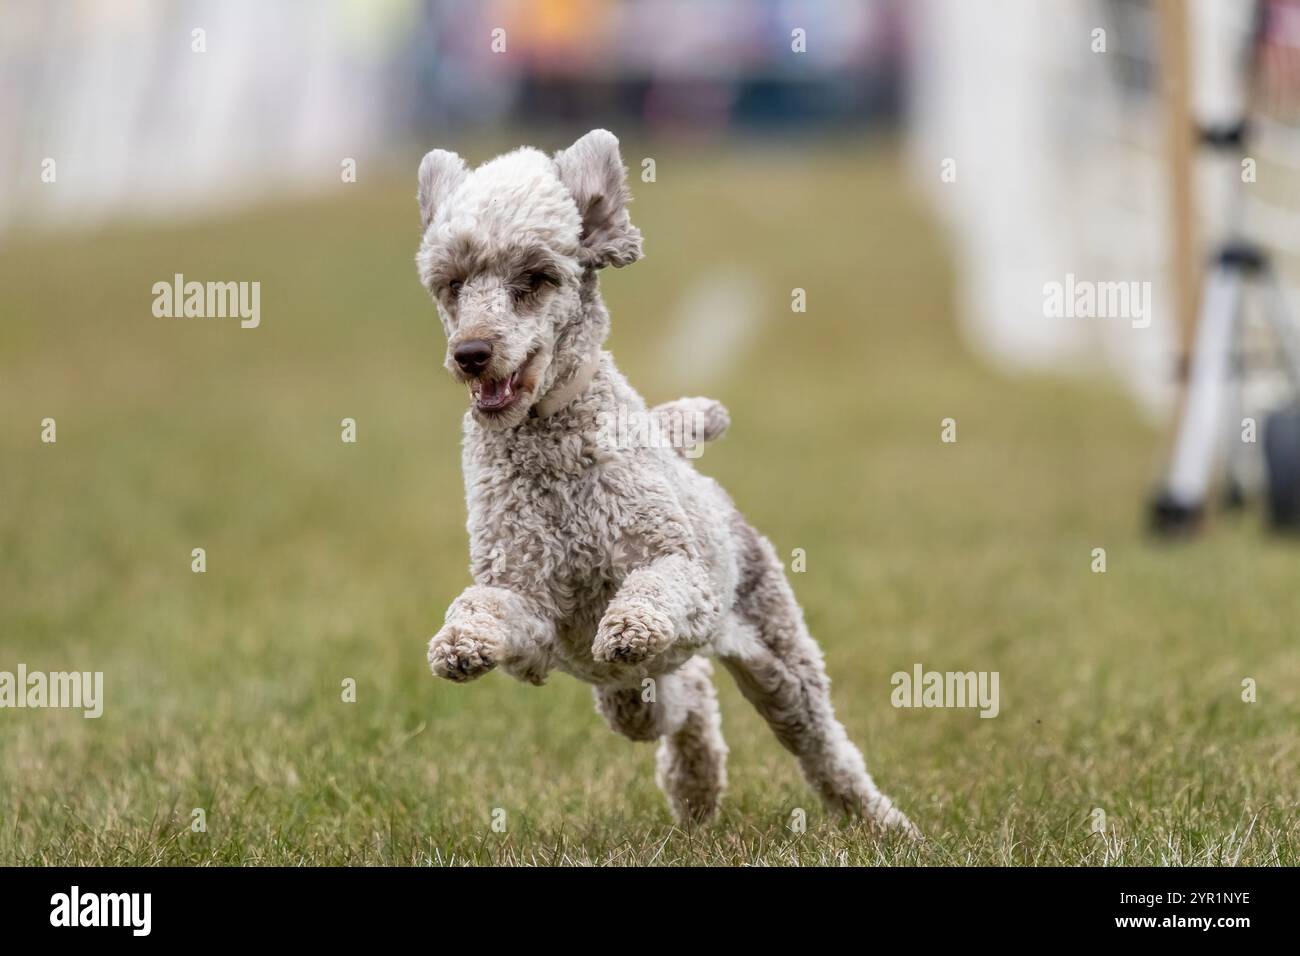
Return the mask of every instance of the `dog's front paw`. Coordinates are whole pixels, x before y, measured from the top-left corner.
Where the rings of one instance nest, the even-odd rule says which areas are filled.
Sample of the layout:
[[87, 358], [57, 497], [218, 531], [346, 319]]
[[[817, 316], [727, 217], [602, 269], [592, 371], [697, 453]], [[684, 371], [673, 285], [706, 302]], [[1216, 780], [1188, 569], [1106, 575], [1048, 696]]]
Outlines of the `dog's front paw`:
[[435, 676], [458, 682], [465, 682], [481, 676], [497, 665], [499, 655], [493, 643], [455, 623], [448, 623], [429, 642], [427, 658], [431, 671]]
[[666, 650], [674, 641], [674, 629], [671, 619], [656, 608], [642, 604], [610, 606], [599, 624], [592, 648], [594, 660], [608, 663], [640, 663]]

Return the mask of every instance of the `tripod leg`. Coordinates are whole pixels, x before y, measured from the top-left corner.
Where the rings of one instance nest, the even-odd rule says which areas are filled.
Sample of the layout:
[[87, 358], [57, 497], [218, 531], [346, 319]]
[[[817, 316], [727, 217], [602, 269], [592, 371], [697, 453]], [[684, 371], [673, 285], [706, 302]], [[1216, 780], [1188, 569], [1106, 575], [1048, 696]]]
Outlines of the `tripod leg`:
[[1300, 395], [1300, 331], [1293, 320], [1284, 288], [1271, 267], [1265, 267], [1262, 277], [1266, 299], [1264, 311], [1280, 347], [1293, 390]]
[[1293, 320], [1284, 287], [1266, 262], [1262, 276], [1266, 299], [1264, 312], [1272, 328], [1290, 381], [1291, 391], [1289, 398], [1269, 414], [1263, 428], [1263, 457], [1267, 475], [1269, 523], [1274, 530], [1292, 533], [1300, 532], [1300, 334]]
[[1200, 316], [1185, 405], [1176, 440], [1165, 492], [1156, 503], [1153, 516], [1157, 531], [1189, 531], [1199, 520], [1211, 480], [1217, 448], [1222, 433], [1223, 395], [1228, 370], [1232, 332], [1239, 311], [1243, 279], [1239, 269], [1230, 264], [1216, 264], [1209, 274]]
[[1225, 413], [1221, 423], [1225, 453], [1225, 478], [1222, 499], [1224, 509], [1239, 510], [1244, 506], [1253, 485], [1246, 445], [1242, 440], [1242, 422], [1245, 405], [1244, 396], [1246, 377], [1244, 302], [1246, 291], [1243, 287], [1243, 300], [1239, 305], [1239, 321], [1235, 322], [1229, 338], [1229, 351], [1224, 399]]

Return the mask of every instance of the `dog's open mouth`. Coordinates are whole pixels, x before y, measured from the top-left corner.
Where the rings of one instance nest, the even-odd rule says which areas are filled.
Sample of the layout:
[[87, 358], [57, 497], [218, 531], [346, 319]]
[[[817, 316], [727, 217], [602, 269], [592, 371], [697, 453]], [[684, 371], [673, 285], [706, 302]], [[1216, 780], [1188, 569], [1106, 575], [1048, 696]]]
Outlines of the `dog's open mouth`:
[[491, 415], [501, 414], [513, 407], [528, 389], [521, 386], [525, 374], [532, 363], [534, 352], [512, 373], [507, 377], [495, 380], [476, 380], [471, 384], [470, 389], [474, 406], [480, 412]]

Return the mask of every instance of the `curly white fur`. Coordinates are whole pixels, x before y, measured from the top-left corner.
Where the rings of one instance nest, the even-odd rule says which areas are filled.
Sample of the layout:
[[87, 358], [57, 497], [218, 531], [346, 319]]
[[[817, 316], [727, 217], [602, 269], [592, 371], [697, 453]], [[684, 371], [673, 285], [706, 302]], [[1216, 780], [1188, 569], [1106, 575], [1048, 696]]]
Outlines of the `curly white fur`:
[[[512, 382], [513, 405], [491, 409], [475, 398], [465, 420], [463, 451], [473, 583], [451, 605], [427, 652], [434, 675], [463, 682], [497, 667], [523, 681], [539, 685], [556, 668], [593, 685], [597, 707], [615, 730], [635, 740], [659, 740], [658, 779], [678, 820], [703, 821], [715, 812], [726, 783], [726, 750], [708, 656], [722, 662], [830, 807], [915, 835], [915, 828], [877, 788], [832, 708], [822, 654], [810, 635], [773, 547], [744, 520], [724, 491], [671, 447], [620, 447], [602, 426], [612, 413], [647, 414], [646, 405], [601, 348], [610, 322], [595, 280], [598, 268], [626, 265], [641, 257], [641, 235], [629, 220], [626, 175], [613, 134], [596, 129], [553, 158], [524, 147], [470, 171], [456, 154], [435, 149], [421, 163], [418, 192], [424, 232], [417, 259], [421, 279], [435, 299], [448, 339], [448, 367], [477, 396], [484, 382]], [[728, 424], [725, 408], [706, 399], [684, 399], [649, 411], [649, 415], [698, 414], [706, 440], [718, 437]], [[492, 357], [481, 371], [468, 373], [456, 363], [455, 349], [466, 342], [488, 343]]]

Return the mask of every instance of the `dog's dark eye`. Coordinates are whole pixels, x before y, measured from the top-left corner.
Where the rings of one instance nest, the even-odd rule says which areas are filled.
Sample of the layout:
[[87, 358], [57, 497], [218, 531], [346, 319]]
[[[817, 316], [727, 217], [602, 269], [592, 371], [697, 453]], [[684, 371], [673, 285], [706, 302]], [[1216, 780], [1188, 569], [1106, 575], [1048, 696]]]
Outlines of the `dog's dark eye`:
[[522, 275], [515, 285], [515, 292], [517, 299], [525, 296], [535, 294], [548, 284], [552, 285], [556, 284], [552, 276], [542, 271], [535, 271]]
[[454, 298], [458, 297], [463, 287], [463, 281], [455, 278], [448, 283], [447, 288], [450, 295]]

